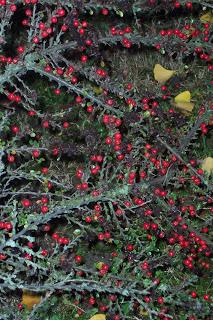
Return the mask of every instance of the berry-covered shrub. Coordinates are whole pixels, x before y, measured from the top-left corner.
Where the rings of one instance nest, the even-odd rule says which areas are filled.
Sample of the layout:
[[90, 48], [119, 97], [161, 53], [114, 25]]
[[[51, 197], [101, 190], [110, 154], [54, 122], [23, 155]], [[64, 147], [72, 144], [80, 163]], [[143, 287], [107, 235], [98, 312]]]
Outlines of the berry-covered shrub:
[[212, 60], [211, 25], [213, 20], [211, 1], [138, 0], [90, 1], [0, 0], [0, 192], [0, 319], [23, 320], [56, 319], [103, 320], [144, 319], [181, 320], [210, 319], [212, 302], [211, 275], [212, 172], [213, 168], [211, 128], [212, 124], [211, 85]]

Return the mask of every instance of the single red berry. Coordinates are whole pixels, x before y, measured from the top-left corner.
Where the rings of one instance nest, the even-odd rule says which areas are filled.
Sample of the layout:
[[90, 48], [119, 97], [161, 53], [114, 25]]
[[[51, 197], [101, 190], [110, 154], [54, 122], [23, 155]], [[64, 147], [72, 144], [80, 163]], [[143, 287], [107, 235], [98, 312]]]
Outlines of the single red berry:
[[46, 257], [48, 255], [48, 251], [46, 249], [42, 249], [41, 254], [42, 256]]
[[43, 229], [45, 232], [49, 232], [50, 230], [50, 225], [45, 225], [43, 228]]
[[11, 231], [13, 227], [12, 223], [10, 222], [6, 222], [5, 225], [5, 227], [4, 227], [7, 231]]
[[18, 126], [14, 125], [13, 127], [12, 125], [11, 131], [15, 134], [19, 133], [20, 130]]
[[22, 310], [23, 308], [23, 304], [22, 303], [18, 303], [17, 307], [18, 307], [19, 310]]
[[162, 297], [158, 297], [157, 301], [158, 301], [159, 304], [163, 304], [164, 302], [164, 298]]
[[104, 240], [105, 238], [104, 234], [103, 233], [99, 233], [98, 236], [99, 241], [100, 240]]
[[31, 250], [34, 246], [34, 243], [30, 242], [28, 242], [27, 245]]
[[130, 252], [134, 250], [134, 246], [132, 244], [128, 244], [126, 248], [128, 252], [129, 250]]
[[86, 216], [88, 217], [85, 217], [85, 222], [90, 223], [91, 223], [92, 219], [90, 216]]
[[62, 8], [61, 8], [57, 10], [57, 14], [61, 17], [65, 16], [66, 13], [64, 9]]
[[46, 214], [49, 210], [48, 206], [45, 206], [45, 205], [41, 207], [41, 212], [44, 214]]
[[89, 303], [90, 305], [94, 305], [96, 302], [96, 301], [94, 297], [90, 297], [89, 299]]
[[67, 129], [69, 126], [69, 122], [65, 121], [63, 124], [63, 128]]
[[15, 12], [17, 10], [17, 6], [15, 4], [11, 4], [13, 5], [10, 5], [10, 10], [11, 12]]
[[8, 155], [7, 160], [9, 160], [7, 161], [11, 163], [15, 162], [15, 157], [12, 155]]
[[23, 46], [19, 46], [17, 49], [17, 52], [20, 54], [24, 53], [25, 50]]
[[191, 292], [191, 297], [194, 298], [198, 297], [197, 296], [197, 293], [194, 291]]
[[38, 150], [33, 150], [32, 154], [34, 158], [38, 158], [40, 155], [40, 151]]
[[59, 235], [55, 233], [54, 234], [53, 232], [52, 237], [54, 240], [58, 240], [59, 239]]
[[101, 11], [102, 14], [104, 15], [108, 15], [109, 14], [109, 10], [107, 8], [103, 8]]
[[82, 256], [78, 255], [75, 256], [75, 260], [77, 263], [81, 263], [82, 261]]
[[23, 206], [26, 207], [30, 207], [31, 205], [31, 204], [30, 200], [26, 199], [24, 199], [21, 201]]

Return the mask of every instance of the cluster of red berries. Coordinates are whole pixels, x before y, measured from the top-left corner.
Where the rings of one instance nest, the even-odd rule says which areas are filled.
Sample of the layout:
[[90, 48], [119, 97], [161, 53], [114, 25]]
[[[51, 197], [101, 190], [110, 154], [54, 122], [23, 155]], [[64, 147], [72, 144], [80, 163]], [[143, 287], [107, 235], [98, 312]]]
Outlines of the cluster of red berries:
[[122, 124], [122, 120], [121, 119], [114, 116], [115, 115], [110, 115], [104, 114], [103, 119], [104, 120], [102, 120], [105, 125], [110, 128], [118, 127]]
[[[114, 150], [117, 154], [117, 160], [121, 161], [123, 160], [125, 156], [124, 154], [119, 151], [121, 151], [122, 137], [122, 133], [121, 135], [120, 131], [118, 131], [114, 133], [112, 137], [111, 136], [107, 136], [105, 139], [105, 143], [108, 145], [112, 145], [113, 143], [113, 148]], [[128, 143], [126, 148], [126, 152], [129, 153], [132, 151], [132, 144], [130, 143]]]
[[200, 126], [201, 130], [204, 135], [208, 133], [208, 131], [207, 124], [203, 122], [203, 123], [200, 124]]
[[68, 238], [64, 237], [60, 237], [59, 234], [55, 233], [52, 234], [52, 239], [54, 239], [58, 244], [63, 245], [68, 245], [69, 243], [70, 242]]
[[96, 74], [99, 75], [99, 76], [104, 78], [107, 77], [107, 72], [103, 69], [99, 68], [96, 70]]
[[101, 266], [100, 270], [99, 271], [99, 275], [102, 276], [103, 276], [108, 273], [108, 272], [110, 268], [111, 267], [107, 264], [103, 263]]
[[112, 238], [111, 237], [110, 231], [109, 233], [108, 231], [104, 233], [98, 233], [98, 239], [102, 241], [105, 240]]
[[[188, 9], [192, 9], [193, 5], [192, 6], [192, 2], [189, 2], [189, 1], [185, 3], [185, 7]], [[174, 6], [175, 8], [179, 8], [183, 5], [178, 1], [175, 1]]]
[[76, 185], [76, 189], [79, 190], [84, 191], [88, 190], [89, 186], [87, 182], [82, 182], [84, 183], [78, 184]]
[[[198, 297], [197, 293], [194, 291], [191, 292], [191, 297], [194, 299]], [[210, 300], [210, 296], [207, 294], [206, 293], [203, 297], [204, 300], [209, 301]]]
[[131, 48], [132, 44], [132, 43], [126, 36], [125, 38], [125, 34], [129, 34], [133, 32], [131, 27], [128, 26], [123, 29], [119, 29], [113, 26], [112, 28], [111, 26], [110, 32], [111, 30], [111, 35], [115, 36], [119, 35], [117, 36], [122, 36], [122, 42], [123, 46], [127, 48]]
[[[52, 17], [50, 17], [49, 21], [45, 23], [44, 22], [40, 22], [38, 27], [40, 31], [40, 33], [39, 34], [34, 36], [33, 38], [33, 42], [34, 44], [38, 44], [41, 40], [47, 38], [47, 37], [52, 35], [53, 31], [54, 31], [53, 26], [59, 22], [59, 18], [63, 17], [66, 15], [66, 11], [62, 8], [58, 8], [56, 12]], [[27, 18], [27, 19], [22, 20], [22, 25], [28, 27], [30, 26], [30, 19], [33, 15], [33, 14], [32, 10], [28, 8], [28, 9], [25, 10], [25, 14]], [[61, 27], [61, 31], [64, 32], [65, 32], [68, 30], [68, 26], [65, 24], [64, 23]]]
[[7, 97], [9, 101], [16, 102], [16, 103], [20, 103], [21, 101], [21, 97], [18, 95], [13, 94], [15, 93], [9, 93]]
[[13, 57], [13, 58], [9, 56], [7, 57], [3, 55], [0, 55], [0, 62], [5, 64], [9, 63], [7, 64], [17, 64], [19, 60], [18, 57]]
[[13, 229], [13, 226], [11, 222], [6, 222], [0, 221], [0, 228], [1, 230], [5, 230], [9, 232]]

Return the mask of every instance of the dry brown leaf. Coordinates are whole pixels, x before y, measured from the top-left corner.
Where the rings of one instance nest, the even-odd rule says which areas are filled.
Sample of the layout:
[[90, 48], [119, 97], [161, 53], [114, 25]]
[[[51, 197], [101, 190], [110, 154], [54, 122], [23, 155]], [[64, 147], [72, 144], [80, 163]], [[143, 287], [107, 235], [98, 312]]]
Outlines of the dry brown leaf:
[[211, 11], [208, 12], [200, 17], [201, 22], [206, 23], [206, 22], [213, 23], [213, 15]]
[[22, 304], [26, 306], [28, 310], [32, 310], [33, 306], [39, 304], [41, 300], [42, 296], [40, 294], [24, 290], [22, 294]]

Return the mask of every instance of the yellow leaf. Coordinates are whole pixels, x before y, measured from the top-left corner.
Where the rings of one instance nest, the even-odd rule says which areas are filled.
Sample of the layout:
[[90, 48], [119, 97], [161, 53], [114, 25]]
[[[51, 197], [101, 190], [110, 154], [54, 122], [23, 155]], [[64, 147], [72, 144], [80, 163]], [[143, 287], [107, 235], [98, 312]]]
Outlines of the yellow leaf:
[[97, 314], [95, 315], [88, 320], [106, 320], [106, 316], [103, 314]]
[[192, 111], [194, 107], [194, 103], [191, 102], [191, 95], [189, 91], [184, 91], [176, 96], [174, 100], [175, 102], [175, 106], [180, 109], [185, 113], [191, 112]]
[[211, 11], [208, 12], [200, 17], [200, 21], [204, 23], [213, 23], [213, 15]]
[[100, 95], [103, 91], [104, 90], [100, 87], [95, 86], [94, 85], [93, 90], [96, 95]]
[[191, 95], [189, 91], [185, 91], [179, 94], [175, 97], [175, 101], [176, 103], [181, 102], [190, 102], [191, 98]]
[[166, 82], [168, 80], [174, 75], [175, 71], [166, 69], [162, 66], [160, 64], [156, 64], [154, 67], [154, 76], [155, 80], [162, 84]]
[[23, 289], [22, 298], [22, 304], [26, 306], [28, 310], [32, 310], [33, 306], [39, 304], [41, 300], [41, 295], [36, 293], [24, 290]]
[[104, 264], [103, 262], [99, 262], [96, 264], [96, 268], [99, 270], [101, 270]]
[[145, 309], [141, 308], [140, 307], [140, 312], [139, 312], [141, 316], [145, 316], [145, 317], [149, 315], [149, 314]]
[[202, 169], [207, 172], [209, 173], [207, 174], [211, 174], [211, 173], [213, 170], [213, 159], [212, 157], [208, 157], [204, 159], [202, 163]]

